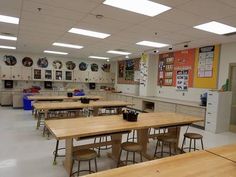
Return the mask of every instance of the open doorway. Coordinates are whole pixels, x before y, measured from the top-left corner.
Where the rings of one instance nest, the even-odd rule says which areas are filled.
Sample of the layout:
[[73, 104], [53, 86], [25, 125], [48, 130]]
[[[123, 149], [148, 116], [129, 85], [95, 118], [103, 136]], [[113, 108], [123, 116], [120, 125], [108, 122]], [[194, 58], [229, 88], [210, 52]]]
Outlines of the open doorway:
[[236, 63], [230, 63], [229, 68], [229, 78], [230, 84], [229, 88], [231, 92], [232, 90], [232, 101], [231, 110], [230, 127], [230, 131], [236, 132]]

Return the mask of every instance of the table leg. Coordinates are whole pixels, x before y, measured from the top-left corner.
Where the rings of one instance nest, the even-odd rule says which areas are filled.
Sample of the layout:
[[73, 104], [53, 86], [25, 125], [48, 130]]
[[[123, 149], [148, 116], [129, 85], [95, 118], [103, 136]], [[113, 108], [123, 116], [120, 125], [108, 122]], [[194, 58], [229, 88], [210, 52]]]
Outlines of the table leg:
[[93, 116], [98, 116], [99, 114], [99, 108], [95, 107], [97, 108], [94, 108], [93, 112]]
[[122, 134], [113, 134], [112, 136], [111, 134], [112, 147], [112, 151], [109, 155], [108, 153], [108, 156], [117, 162], [118, 162], [120, 150], [120, 147], [122, 139]]
[[65, 168], [69, 175], [72, 167], [72, 163], [73, 149], [73, 138], [69, 138], [65, 140], [65, 159], [64, 164], [63, 162]]
[[151, 156], [147, 154], [147, 147], [149, 135], [148, 133], [148, 129], [140, 129], [138, 130], [137, 131], [137, 139], [138, 137], [137, 141], [141, 146], [142, 144], [143, 150], [142, 149], [142, 154], [146, 159], [150, 160], [154, 158], [152, 157]]

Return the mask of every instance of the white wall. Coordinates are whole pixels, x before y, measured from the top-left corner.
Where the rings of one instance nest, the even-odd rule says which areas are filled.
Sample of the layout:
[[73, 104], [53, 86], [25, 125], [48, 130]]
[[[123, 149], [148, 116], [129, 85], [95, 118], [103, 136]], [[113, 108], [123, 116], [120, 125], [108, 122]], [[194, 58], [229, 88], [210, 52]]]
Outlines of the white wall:
[[232, 63], [236, 63], [236, 42], [232, 43], [223, 44], [221, 45], [220, 60], [219, 69], [219, 73], [218, 88], [221, 88], [222, 85], [225, 84], [227, 77], [228, 79], [229, 69], [229, 64]]

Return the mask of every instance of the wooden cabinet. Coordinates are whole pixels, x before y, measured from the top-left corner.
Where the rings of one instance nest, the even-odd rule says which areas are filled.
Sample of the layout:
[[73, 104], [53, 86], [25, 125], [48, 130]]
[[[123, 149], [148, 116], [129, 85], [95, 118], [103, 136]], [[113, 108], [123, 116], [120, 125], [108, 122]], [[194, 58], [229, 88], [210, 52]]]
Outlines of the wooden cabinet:
[[21, 93], [14, 93], [12, 97], [13, 97], [13, 108], [23, 108], [23, 94]]
[[74, 80], [73, 75], [73, 71], [68, 70], [66, 71], [65, 72], [65, 81], [73, 82], [72, 81]]
[[132, 106], [136, 109], [143, 111], [142, 99], [133, 97], [133, 102], [134, 106]]
[[232, 92], [223, 92], [209, 91], [208, 94], [207, 98], [207, 102], [206, 121], [205, 130], [215, 133], [219, 133], [224, 132], [229, 130], [230, 120], [230, 116], [232, 97]]
[[27, 80], [32, 80], [32, 69], [29, 67], [26, 67], [22, 68], [21, 74], [22, 76], [22, 80], [29, 81]]
[[[205, 119], [205, 108], [197, 107], [182, 105], [177, 104], [176, 107], [176, 112], [178, 113], [190, 115], [200, 117], [204, 119]], [[201, 122], [195, 123], [193, 124], [199, 126], [203, 128], [205, 127], [205, 121]]]
[[160, 101], [156, 101], [155, 107], [154, 111], [155, 109], [155, 112], [176, 112], [176, 104], [172, 103], [169, 103]]
[[44, 79], [44, 77], [43, 79], [42, 69], [38, 68], [34, 68], [33, 71], [33, 80], [39, 80], [40, 81]]
[[44, 80], [48, 81], [52, 81], [53, 79], [53, 71], [49, 69], [45, 69], [44, 72]]
[[89, 80], [89, 72], [87, 71], [83, 71], [75, 70], [74, 73], [74, 81], [77, 82], [88, 82]]
[[11, 91], [7, 92], [9, 91], [5, 91], [1, 92], [1, 105], [4, 106], [9, 106], [13, 104], [12, 93]]
[[56, 81], [61, 81], [65, 80], [65, 76], [63, 71], [61, 70], [54, 70], [54, 76], [53, 80]]
[[12, 67], [8, 66], [2, 66], [1, 69], [1, 79], [4, 80], [12, 80]]

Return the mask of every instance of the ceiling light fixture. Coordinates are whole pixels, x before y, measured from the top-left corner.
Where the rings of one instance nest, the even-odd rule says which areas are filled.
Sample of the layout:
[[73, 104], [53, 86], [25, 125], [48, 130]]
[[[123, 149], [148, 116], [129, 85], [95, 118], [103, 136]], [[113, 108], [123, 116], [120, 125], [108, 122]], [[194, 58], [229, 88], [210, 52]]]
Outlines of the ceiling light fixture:
[[125, 55], [130, 55], [132, 53], [120, 51], [110, 50], [106, 52], [109, 53], [114, 54]]
[[156, 42], [146, 41], [141, 41], [135, 44], [140, 45], [152, 47], [160, 48], [168, 46], [169, 44], [160, 43]]
[[45, 50], [44, 49], [44, 53], [56, 54], [63, 55], [68, 55], [68, 53], [64, 52], [53, 51]]
[[94, 56], [89, 56], [89, 58], [98, 59], [102, 59], [109, 60], [109, 58], [107, 57]]
[[171, 9], [172, 8], [158, 3], [157, 3], [147, 0], [139, 0], [134, 2], [133, 0], [105, 0], [103, 3], [103, 4], [111, 6], [125, 10], [133, 12], [144, 15], [153, 17], [166, 11]]
[[15, 41], [17, 40], [17, 37], [11, 36], [0, 35], [0, 39], [6, 40], [10, 40]]
[[56, 42], [52, 44], [55, 46], [57, 46], [71, 48], [79, 49], [83, 48], [83, 46], [70, 44], [62, 43], [58, 43]]
[[8, 16], [2, 15], [0, 15], [0, 22], [8, 23], [15, 24], [19, 24], [19, 18], [15, 17]]
[[91, 37], [99, 38], [103, 39], [109, 37], [110, 35], [110, 34], [98, 32], [88, 30], [76, 28], [71, 28], [68, 32], [77, 34]]
[[9, 46], [0, 45], [0, 48], [5, 49], [11, 49], [15, 50], [16, 48], [17, 47]]
[[193, 28], [209, 32], [221, 35], [231, 33], [236, 32], [236, 28], [231, 26], [220, 23], [215, 21], [213, 21], [199, 25], [193, 27]]

